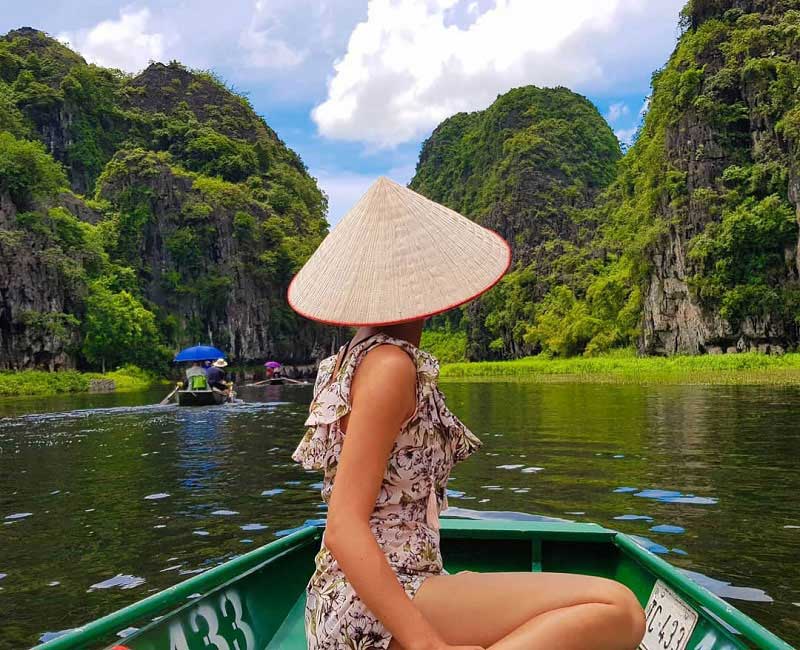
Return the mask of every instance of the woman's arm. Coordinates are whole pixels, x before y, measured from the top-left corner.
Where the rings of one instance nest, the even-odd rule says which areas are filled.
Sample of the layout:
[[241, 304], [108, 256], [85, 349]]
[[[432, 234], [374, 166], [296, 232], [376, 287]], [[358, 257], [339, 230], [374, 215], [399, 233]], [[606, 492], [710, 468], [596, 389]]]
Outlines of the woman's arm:
[[325, 544], [366, 606], [377, 616], [404, 650], [437, 650], [448, 647], [407, 596], [370, 529], [369, 522], [382, 482], [390, 453], [402, 425], [413, 413], [416, 403], [416, 367], [404, 350], [385, 344], [369, 352], [359, 366], [351, 388], [351, 410], [344, 425], [346, 432], [337, 470], [328, 513]]

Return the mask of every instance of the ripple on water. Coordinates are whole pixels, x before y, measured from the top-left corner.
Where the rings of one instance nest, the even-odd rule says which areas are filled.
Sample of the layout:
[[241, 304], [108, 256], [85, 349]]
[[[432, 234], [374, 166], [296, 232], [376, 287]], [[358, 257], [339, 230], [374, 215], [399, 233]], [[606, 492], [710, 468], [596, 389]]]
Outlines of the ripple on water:
[[679, 569], [683, 574], [721, 598], [741, 600], [753, 602], [760, 602], [769, 603], [773, 602], [773, 598], [764, 591], [756, 588], [735, 586], [730, 583], [712, 578], [704, 574], [686, 569]]
[[718, 503], [718, 499], [710, 497], [703, 497], [692, 494], [685, 494], [679, 491], [673, 490], [649, 489], [645, 489], [634, 494], [634, 496], [656, 500], [665, 503], [696, 505], [714, 505]]
[[614, 520], [623, 521], [639, 521], [639, 520], [648, 522], [653, 521], [652, 517], [646, 515], [627, 514], [614, 517]]
[[22, 512], [20, 513], [16, 513], [5, 516], [5, 520], [14, 521], [26, 518], [31, 516], [34, 514], [31, 512]]
[[256, 523], [248, 523], [250, 524], [241, 525], [240, 528], [245, 531], [260, 531], [269, 528], [269, 526], [264, 524]]
[[261, 496], [274, 496], [282, 493], [286, 490], [285, 489], [279, 488], [273, 488], [275, 489], [271, 489], [262, 491]]
[[142, 577], [125, 574], [117, 574], [117, 575], [104, 581], [91, 585], [88, 591], [102, 589], [118, 588], [123, 589], [131, 589], [145, 583], [147, 581]]
[[633, 535], [629, 535], [638, 545], [654, 554], [667, 554], [670, 552], [667, 548], [644, 536]]
[[663, 524], [661, 525], [657, 525], [650, 528], [650, 532], [669, 534], [681, 534], [685, 532], [685, 530], [683, 527], [674, 525]]
[[232, 516], [237, 515], [240, 513], [237, 511], [221, 509], [211, 512], [211, 515], [220, 516]]
[[48, 642], [72, 632], [76, 628], [70, 628], [59, 631], [53, 632], [48, 631], [43, 633], [39, 638], [39, 643], [44, 643]]
[[639, 491], [639, 489], [635, 487], [634, 487], [622, 486], [624, 487], [619, 487], [613, 490], [613, 492], [618, 493], [630, 493]]
[[166, 498], [167, 498], [171, 495], [168, 493], [153, 493], [155, 494], [151, 494], [144, 497], [145, 500], [158, 500]]

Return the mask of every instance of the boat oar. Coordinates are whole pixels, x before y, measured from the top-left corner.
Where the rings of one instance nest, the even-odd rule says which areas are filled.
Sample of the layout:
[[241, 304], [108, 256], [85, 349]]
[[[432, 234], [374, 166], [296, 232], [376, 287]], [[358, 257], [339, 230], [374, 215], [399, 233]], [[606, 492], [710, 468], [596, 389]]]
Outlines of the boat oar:
[[252, 387], [259, 386], [263, 384], [267, 383], [271, 380], [268, 379], [266, 380], [259, 381], [254, 383], [246, 384], [245, 387]]
[[174, 389], [158, 404], [161, 405], [166, 405], [172, 398], [182, 385], [179, 382]]

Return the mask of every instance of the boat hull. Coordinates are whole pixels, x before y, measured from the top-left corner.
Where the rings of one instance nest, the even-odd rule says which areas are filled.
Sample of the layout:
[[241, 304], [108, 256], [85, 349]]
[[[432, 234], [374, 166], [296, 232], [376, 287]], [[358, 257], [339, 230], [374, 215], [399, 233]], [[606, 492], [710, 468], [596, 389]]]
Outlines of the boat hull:
[[209, 390], [181, 390], [177, 392], [177, 402], [179, 406], [201, 406], [218, 405], [224, 403], [227, 399], [226, 394], [221, 391], [214, 389]]
[[[216, 648], [306, 650], [303, 616], [306, 584], [314, 568], [314, 558], [321, 540], [322, 528], [308, 527], [237, 558], [48, 643], [38, 646], [38, 650], [74, 650], [101, 647], [103, 639], [110, 644], [116, 631], [135, 625], [145, 625], [132, 635], [112, 643], [112, 647], [134, 650], [207, 650], [210, 636], [217, 635]], [[486, 572], [504, 571], [580, 573], [610, 578], [629, 586], [644, 607], [660, 585], [665, 585], [696, 617], [684, 650], [743, 650], [748, 649], [791, 650], [790, 646], [656, 556], [641, 548], [629, 537], [593, 524], [443, 519], [442, 524], [442, 552], [448, 572], [467, 570]]]

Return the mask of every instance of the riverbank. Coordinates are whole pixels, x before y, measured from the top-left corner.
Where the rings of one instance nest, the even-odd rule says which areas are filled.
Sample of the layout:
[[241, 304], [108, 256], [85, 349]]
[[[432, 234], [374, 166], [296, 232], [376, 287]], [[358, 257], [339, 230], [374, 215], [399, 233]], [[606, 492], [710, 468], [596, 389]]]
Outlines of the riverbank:
[[153, 374], [134, 366], [126, 366], [118, 370], [106, 373], [69, 371], [50, 372], [33, 370], [0, 372], [0, 396], [45, 396], [66, 393], [74, 393], [89, 392], [94, 381], [96, 385], [100, 382], [113, 382], [114, 392], [126, 392], [143, 390], [153, 385], [164, 381]]
[[546, 383], [569, 382], [631, 384], [698, 384], [702, 385], [765, 384], [779, 385], [800, 384], [800, 353], [771, 356], [755, 353], [716, 355], [661, 357], [639, 357], [632, 351], [623, 351], [603, 356], [588, 358], [581, 357], [562, 359], [531, 357], [511, 361], [448, 363], [441, 365], [441, 379], [466, 380], [516, 380]]

